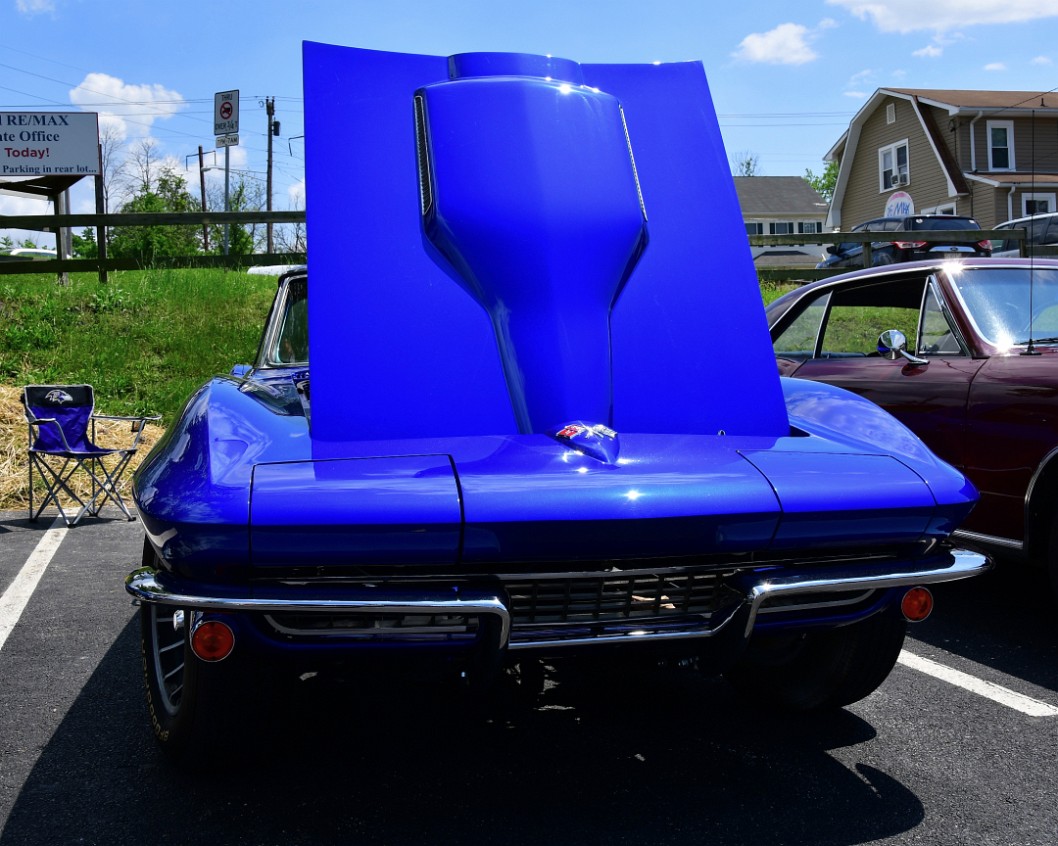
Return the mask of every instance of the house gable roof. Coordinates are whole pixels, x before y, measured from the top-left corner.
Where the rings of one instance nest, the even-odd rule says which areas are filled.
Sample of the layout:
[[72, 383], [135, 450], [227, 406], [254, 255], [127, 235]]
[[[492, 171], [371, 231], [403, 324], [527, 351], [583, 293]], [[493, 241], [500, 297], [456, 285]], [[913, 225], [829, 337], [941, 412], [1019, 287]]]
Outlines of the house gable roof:
[[[912, 105], [923, 132], [947, 181], [949, 197], [959, 196], [969, 192], [967, 178], [962, 172], [939, 136], [939, 130], [929, 112], [922, 109], [921, 104], [941, 109], [953, 116], [961, 114], [990, 115], [1001, 113], [1006, 117], [1039, 114], [1041, 110], [1058, 112], [1058, 93], [1050, 92], [962, 90], [953, 89], [882, 88], [875, 92], [854, 116], [848, 129], [825, 155], [824, 160], [829, 161], [839, 158], [843, 164], [852, 162], [855, 157], [863, 125], [887, 98], [893, 97], [906, 100]], [[830, 227], [840, 225], [841, 220], [834, 220], [834, 211], [839, 215], [848, 181], [849, 168], [839, 167], [831, 209], [827, 222]]]
[[734, 181], [743, 217], [781, 215], [811, 217], [826, 214], [828, 206], [826, 202], [802, 176], [735, 176]]
[[1026, 91], [996, 91], [974, 90], [896, 88], [879, 89], [893, 94], [917, 98], [926, 104], [948, 110], [949, 114], [957, 114], [963, 112], [994, 111], [998, 110], [1009, 111], [1037, 112], [1041, 109], [1058, 111], [1058, 93], [1052, 92], [1045, 93]]

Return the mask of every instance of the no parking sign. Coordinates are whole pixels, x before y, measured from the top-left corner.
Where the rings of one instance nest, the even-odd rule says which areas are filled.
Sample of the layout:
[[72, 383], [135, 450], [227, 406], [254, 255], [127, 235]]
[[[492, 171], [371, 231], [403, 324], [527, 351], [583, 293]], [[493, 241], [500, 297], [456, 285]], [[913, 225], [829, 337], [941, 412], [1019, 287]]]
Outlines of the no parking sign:
[[239, 133], [239, 90], [230, 90], [232, 91], [216, 92], [215, 99], [214, 134], [218, 136]]

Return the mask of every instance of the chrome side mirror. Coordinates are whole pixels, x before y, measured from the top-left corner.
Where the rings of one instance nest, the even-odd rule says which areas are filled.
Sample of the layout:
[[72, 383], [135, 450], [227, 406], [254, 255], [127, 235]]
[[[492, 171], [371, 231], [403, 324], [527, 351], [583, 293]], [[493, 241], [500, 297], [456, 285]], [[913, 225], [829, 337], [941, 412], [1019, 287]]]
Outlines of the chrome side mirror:
[[903, 332], [895, 329], [891, 329], [882, 332], [878, 338], [877, 351], [883, 357], [889, 360], [895, 360], [899, 357], [903, 357], [909, 363], [922, 366], [928, 365], [928, 359], [917, 357], [907, 351], [907, 339]]

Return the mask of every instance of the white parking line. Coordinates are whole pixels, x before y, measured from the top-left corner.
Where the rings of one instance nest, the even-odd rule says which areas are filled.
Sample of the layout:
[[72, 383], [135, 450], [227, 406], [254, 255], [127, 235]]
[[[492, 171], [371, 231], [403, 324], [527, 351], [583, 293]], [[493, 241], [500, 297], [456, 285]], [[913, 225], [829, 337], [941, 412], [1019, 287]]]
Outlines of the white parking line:
[[909, 652], [904, 650], [899, 654], [898, 663], [927, 674], [1030, 716], [1045, 717], [1058, 716], [1058, 708], [1049, 704], [1015, 692], [1006, 688]]
[[14, 628], [43, 574], [59, 546], [67, 530], [60, 514], [43, 536], [10, 585], [0, 598], [0, 649], [2, 649], [7, 637]]

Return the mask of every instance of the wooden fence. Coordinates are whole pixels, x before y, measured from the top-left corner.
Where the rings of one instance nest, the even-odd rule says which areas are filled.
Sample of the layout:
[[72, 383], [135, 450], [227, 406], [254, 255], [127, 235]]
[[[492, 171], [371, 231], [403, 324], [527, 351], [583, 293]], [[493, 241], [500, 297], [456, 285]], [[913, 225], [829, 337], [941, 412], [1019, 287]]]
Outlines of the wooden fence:
[[[1021, 228], [997, 230], [926, 230], [883, 232], [834, 232], [809, 235], [749, 235], [750, 246], [758, 247], [821, 245], [825, 251], [826, 245], [842, 243], [863, 243], [863, 262], [867, 267], [872, 265], [872, 245], [895, 241], [925, 241], [929, 243], [960, 244], [989, 240], [994, 241], [1013, 240], [1018, 242], [1023, 256], [1027, 255], [1030, 246], [1026, 241], [1026, 230]], [[810, 280], [823, 278], [847, 272], [855, 268], [817, 268], [775, 266], [758, 268], [758, 276], [765, 281]], [[1058, 256], [1058, 248], [1037, 246], [1031, 249], [1034, 256]]]
[[[8, 260], [0, 262], [0, 274], [53, 272], [59, 274], [71, 272], [97, 272], [103, 282], [109, 270], [141, 269], [144, 263], [134, 258], [109, 258], [106, 253], [106, 229], [110, 227], [197, 225], [305, 223], [305, 211], [245, 212], [217, 212], [0, 216], [0, 229], [25, 229], [39, 231], [56, 231], [61, 229], [96, 228], [99, 257], [94, 259]], [[807, 235], [749, 235], [750, 246], [758, 247], [821, 245], [844, 243], [862, 243], [864, 263], [871, 265], [872, 244], [900, 240], [940, 243], [972, 243], [982, 240], [1014, 240], [1020, 242], [1022, 255], [1027, 253], [1024, 228], [998, 230], [910, 231], [900, 232], [836, 232]], [[198, 255], [175, 257], [155, 257], [150, 262], [151, 267], [238, 267], [303, 263], [306, 259], [306, 253], [256, 253], [240, 255]], [[757, 268], [761, 280], [773, 281], [819, 279], [845, 272], [848, 268], [825, 269], [773, 266]], [[1058, 247], [1034, 247], [1033, 254], [1039, 256], [1058, 256]]]
[[[113, 227], [148, 226], [209, 226], [213, 225], [305, 223], [305, 211], [249, 211], [233, 212], [29, 215], [0, 215], [0, 229], [23, 229], [58, 233], [64, 229], [95, 228], [99, 258], [85, 259], [24, 260], [10, 259], [0, 262], [0, 275], [8, 274], [53, 272], [60, 275], [72, 272], [97, 272], [101, 281], [106, 281], [108, 271], [144, 268], [143, 262], [135, 258], [109, 258], [107, 254], [106, 230]], [[236, 255], [198, 255], [151, 258], [150, 267], [229, 267], [236, 268], [265, 265], [305, 263], [306, 253], [260, 253]]]

